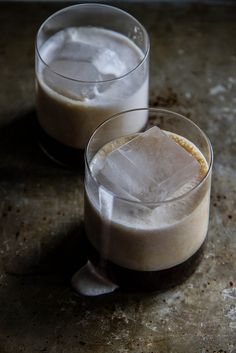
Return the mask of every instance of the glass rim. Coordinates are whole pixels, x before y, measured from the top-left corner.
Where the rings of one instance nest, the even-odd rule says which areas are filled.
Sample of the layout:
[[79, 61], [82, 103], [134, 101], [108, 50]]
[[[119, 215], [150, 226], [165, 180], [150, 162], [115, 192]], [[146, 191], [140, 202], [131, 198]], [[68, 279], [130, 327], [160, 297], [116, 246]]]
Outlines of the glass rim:
[[[37, 55], [43, 64], [52, 72], [58, 76], [64, 79], [75, 82], [86, 84], [99, 84], [112, 82], [117, 81], [126, 77], [135, 71], [145, 62], [149, 55], [150, 49], [150, 40], [147, 31], [143, 25], [133, 16], [127, 12], [117, 7], [109, 5], [96, 3], [88, 3], [86, 4], [79, 4], [68, 6], [62, 9], [57, 11], [45, 19], [39, 28], [36, 35], [35, 46], [35, 50]], [[94, 6], [102, 8], [109, 8], [121, 13], [138, 23], [144, 34], [145, 40], [147, 44], [147, 47], [144, 53], [143, 52], [144, 56], [136, 66], [124, 74], [120, 76], [110, 79], [95, 81], [91, 80], [85, 81], [87, 80], [81, 80], [68, 77], [59, 73], [51, 68], [49, 64], [45, 62], [42, 57], [38, 45], [39, 36], [43, 28], [47, 22], [55, 16], [61, 13], [65, 12], [69, 9], [77, 8], [82, 7], [92, 7]]]
[[[211, 172], [213, 164], [213, 151], [212, 146], [210, 140], [206, 134], [200, 127], [191, 120], [181, 114], [171, 111], [167, 109], [158, 108], [154, 108], [150, 107], [151, 108], [141, 108], [128, 110], [117, 113], [108, 118], [97, 127], [91, 136], [86, 146], [84, 154], [85, 164], [90, 176], [95, 182], [98, 186], [99, 189], [100, 185], [107, 193], [116, 199], [134, 204], [150, 206], [154, 206], [169, 204], [180, 200], [184, 198], [190, 194], [194, 191], [200, 188], [200, 187], [208, 177]], [[117, 118], [122, 115], [133, 112], [137, 112], [139, 111], [146, 111], [150, 113], [166, 113], [171, 114], [177, 117], [182, 119], [187, 122], [199, 131], [206, 141], [209, 149], [210, 155], [210, 159], [208, 165], [208, 169], [205, 175], [201, 178], [197, 184], [188, 191], [181, 195], [170, 199], [156, 202], [145, 202], [137, 200], [133, 200], [123, 197], [117, 195], [97, 181], [97, 179], [93, 176], [87, 156], [89, 147], [91, 142], [93, 138], [101, 127], [110, 121]]]

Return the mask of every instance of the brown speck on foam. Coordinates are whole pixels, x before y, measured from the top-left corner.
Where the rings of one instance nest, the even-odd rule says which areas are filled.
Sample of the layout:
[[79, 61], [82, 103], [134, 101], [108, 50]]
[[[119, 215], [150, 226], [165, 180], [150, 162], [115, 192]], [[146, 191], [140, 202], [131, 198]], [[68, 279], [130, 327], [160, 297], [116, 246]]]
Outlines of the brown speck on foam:
[[201, 178], [205, 176], [208, 170], [208, 166], [205, 160], [204, 159], [192, 144], [188, 143], [185, 139], [181, 138], [181, 137], [174, 134], [168, 134], [168, 136], [182, 147], [195, 158], [200, 165], [200, 176]]

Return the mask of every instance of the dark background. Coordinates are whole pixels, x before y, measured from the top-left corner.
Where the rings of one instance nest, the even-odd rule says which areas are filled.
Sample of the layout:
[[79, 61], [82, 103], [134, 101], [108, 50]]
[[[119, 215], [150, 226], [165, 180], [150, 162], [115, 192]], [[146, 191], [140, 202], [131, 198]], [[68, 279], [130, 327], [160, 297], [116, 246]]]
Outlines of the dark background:
[[67, 353], [82, 352], [146, 353], [189, 352], [193, 353], [236, 352], [236, 280], [235, 275], [236, 253], [235, 227], [236, 211], [236, 158], [235, 120], [236, 116], [236, 3], [227, 1], [187, 2], [131, 2], [111, 2], [128, 11], [140, 20], [147, 29], [151, 40], [150, 105], [169, 108], [187, 116], [198, 124], [209, 136], [213, 145], [215, 156], [212, 192], [211, 213], [207, 250], [200, 266], [194, 275], [182, 285], [167, 292], [147, 295], [136, 295], [117, 292], [109, 296], [93, 298], [80, 297], [70, 288], [70, 277], [86, 259], [83, 246], [83, 179], [82, 174], [56, 166], [38, 148], [33, 128], [35, 117], [34, 92], [34, 43], [36, 32], [41, 22], [49, 15], [68, 4], [64, 2], [56, 3], [0, 3], [0, 265], [0, 353], [33, 352]]

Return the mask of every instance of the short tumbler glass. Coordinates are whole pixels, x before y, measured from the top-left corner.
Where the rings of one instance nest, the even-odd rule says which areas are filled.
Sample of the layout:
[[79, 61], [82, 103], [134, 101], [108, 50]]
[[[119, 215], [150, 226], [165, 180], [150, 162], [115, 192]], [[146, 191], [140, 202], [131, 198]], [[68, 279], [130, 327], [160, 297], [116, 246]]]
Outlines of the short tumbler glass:
[[[142, 291], [149, 291], [169, 288], [184, 281], [195, 270], [202, 256], [208, 229], [212, 165], [213, 157], [212, 147], [208, 138], [205, 134], [195, 123], [181, 115], [167, 110], [151, 109], [140, 109], [123, 112], [112, 117], [100, 125], [93, 134], [88, 143], [85, 155], [85, 206], [84, 215], [89, 259], [100, 272], [114, 283], [127, 290]], [[204, 161], [206, 169], [199, 182], [181, 196], [157, 203], [150, 209], [147, 204], [137, 201], [132, 201], [118, 196], [98, 183], [91, 169], [91, 163], [100, 149], [111, 141], [131, 134], [135, 134], [139, 131], [136, 126], [131, 124], [134, 119], [149, 118], [149, 123], [145, 129], [155, 125], [164, 130], [181, 136], [195, 146]], [[130, 119], [130, 127], [128, 132], [117, 130], [114, 126], [128, 124]], [[106, 207], [104, 207], [103, 198], [104, 192], [106, 197]]]
[[[121, 111], [148, 106], [149, 51], [149, 39], [146, 30], [136, 19], [126, 12], [114, 7], [100, 4], [81, 4], [68, 7], [55, 13], [44, 22], [39, 29], [36, 40], [36, 103], [38, 119], [38, 126], [40, 146], [50, 157], [64, 165], [78, 166], [81, 155], [94, 129], [107, 118]], [[136, 119], [132, 123], [139, 129], [145, 125], [146, 121]], [[131, 52], [135, 55], [135, 59], [132, 63], [129, 56]], [[110, 41], [103, 46], [103, 38]], [[118, 52], [112, 47], [119, 44]], [[99, 65], [103, 66], [100, 74]], [[94, 41], [90, 46], [89, 40]], [[112, 72], [118, 69], [117, 74]]]

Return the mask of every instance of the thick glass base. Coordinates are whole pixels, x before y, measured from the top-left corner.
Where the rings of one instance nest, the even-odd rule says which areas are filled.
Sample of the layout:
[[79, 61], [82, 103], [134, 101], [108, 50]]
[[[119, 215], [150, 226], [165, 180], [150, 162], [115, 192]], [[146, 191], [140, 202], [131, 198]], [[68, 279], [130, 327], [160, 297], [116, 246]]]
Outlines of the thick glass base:
[[103, 272], [112, 282], [116, 284], [122, 289], [134, 292], [145, 292], [150, 291], [165, 290], [182, 283], [195, 271], [203, 256], [205, 241], [196, 253], [184, 262], [171, 268], [157, 271], [138, 271], [125, 268], [117, 265], [107, 260], [101, 258], [96, 249], [88, 241], [88, 256], [91, 262]]
[[48, 135], [42, 128], [38, 122], [36, 124], [36, 131], [38, 142], [40, 147], [47, 156], [55, 162], [65, 167], [76, 169], [80, 169], [80, 170], [84, 169], [84, 150], [70, 147], [59, 142]]

